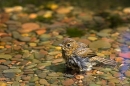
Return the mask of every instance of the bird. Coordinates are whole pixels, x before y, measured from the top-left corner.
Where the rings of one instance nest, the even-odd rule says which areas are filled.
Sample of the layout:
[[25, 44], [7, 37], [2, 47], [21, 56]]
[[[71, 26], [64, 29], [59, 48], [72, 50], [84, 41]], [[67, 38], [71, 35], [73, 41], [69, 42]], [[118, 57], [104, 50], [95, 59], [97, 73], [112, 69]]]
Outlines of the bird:
[[100, 57], [97, 55], [96, 54], [93, 50], [89, 48], [89, 46], [84, 43], [80, 42], [78, 42], [75, 40], [71, 38], [65, 38], [61, 44], [60, 44], [62, 52], [62, 56], [65, 61], [65, 64], [67, 68], [77, 71], [81, 73], [82, 73], [92, 70], [93, 66], [97, 65], [98, 63], [102, 63], [108, 65], [115, 65], [115, 61], [114, 60], [106, 59], [102, 57]]

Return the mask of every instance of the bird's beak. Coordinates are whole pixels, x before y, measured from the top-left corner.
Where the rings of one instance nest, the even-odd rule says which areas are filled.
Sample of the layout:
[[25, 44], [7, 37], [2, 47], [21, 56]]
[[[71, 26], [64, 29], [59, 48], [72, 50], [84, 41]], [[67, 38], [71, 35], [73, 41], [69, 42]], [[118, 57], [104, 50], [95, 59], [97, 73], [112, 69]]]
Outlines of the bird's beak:
[[60, 47], [63, 47], [63, 44], [59, 44]]

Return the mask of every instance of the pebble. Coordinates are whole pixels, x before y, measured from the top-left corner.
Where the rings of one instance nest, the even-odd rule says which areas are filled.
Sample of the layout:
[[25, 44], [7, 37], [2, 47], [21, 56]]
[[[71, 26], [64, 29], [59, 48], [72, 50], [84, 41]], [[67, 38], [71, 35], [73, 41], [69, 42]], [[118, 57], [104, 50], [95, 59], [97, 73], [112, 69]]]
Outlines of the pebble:
[[47, 77], [47, 74], [44, 72], [40, 73], [37, 74], [39, 78], [45, 79], [43, 78]]
[[108, 42], [102, 40], [99, 40], [95, 41], [90, 44], [89, 45], [90, 48], [94, 49], [99, 48], [106, 49], [111, 48], [111, 44]]
[[29, 43], [29, 46], [32, 47], [36, 47], [38, 45], [35, 43]]
[[14, 12], [19, 12], [23, 10], [23, 7], [21, 6], [14, 6], [13, 9]]
[[37, 66], [37, 68], [41, 69], [51, 65], [51, 62], [46, 62], [44, 63], [39, 63]]
[[93, 83], [92, 83], [88, 85], [91, 86], [101, 86]]
[[20, 83], [16, 81], [12, 83], [12, 86], [20, 86]]
[[114, 79], [110, 79], [109, 81], [114, 83], [118, 83], [116, 84], [120, 83], [120, 80], [117, 78], [112, 78]]
[[130, 7], [126, 8], [124, 8], [123, 11], [125, 14], [130, 14]]
[[10, 73], [6, 73], [3, 75], [7, 78], [15, 78], [16, 74], [15, 73], [9, 72]]
[[40, 40], [42, 41], [46, 41], [50, 39], [51, 37], [51, 35], [49, 34], [42, 34], [44, 35], [40, 35]]
[[33, 13], [32, 12], [29, 16], [30, 19], [35, 19], [37, 16], [37, 14]]
[[56, 55], [62, 53], [59, 51], [53, 51], [48, 53], [50, 55]]
[[99, 38], [95, 37], [88, 37], [88, 39], [92, 41], [95, 41]]
[[0, 65], [0, 69], [3, 70], [5, 70], [9, 68], [9, 67], [4, 65]]
[[[111, 33], [112, 31], [112, 29], [111, 28], [107, 28], [102, 30], [101, 29], [100, 33]], [[116, 34], [118, 34], [117, 32]]]
[[54, 77], [58, 77], [59, 75], [57, 73], [53, 72], [51, 73], [49, 73], [48, 76]]
[[125, 76], [130, 78], [130, 70], [128, 70], [125, 72]]
[[37, 82], [35, 81], [39, 80], [38, 76], [33, 76], [30, 80], [30, 82]]
[[31, 37], [23, 36], [22, 35], [19, 39], [20, 41], [27, 42], [31, 40]]
[[70, 11], [74, 8], [70, 6], [71, 7], [61, 7], [56, 10], [57, 13], [60, 14], [65, 14], [70, 13]]
[[4, 82], [0, 81], [0, 86], [6, 86], [8, 85]]
[[29, 69], [33, 68], [37, 66], [37, 64], [31, 64], [27, 66], [26, 65], [25, 69]]
[[32, 76], [26, 75], [24, 75], [20, 78], [25, 81], [30, 81], [31, 77]]
[[19, 69], [7, 69], [2, 72], [4, 73], [12, 73], [10, 72], [14, 73], [18, 73], [23, 72]]
[[58, 63], [63, 61], [63, 59], [56, 59], [52, 61], [53, 64]]
[[112, 82], [108, 82], [108, 85], [111, 86], [116, 86], [114, 82], [110, 81]]
[[121, 75], [120, 72], [111, 71], [112, 75], [116, 78], [120, 78]]
[[117, 29], [119, 32], [123, 32], [128, 30], [129, 28], [130, 27], [123, 26], [121, 27], [117, 27]]
[[25, 23], [22, 25], [22, 29], [17, 30], [21, 33], [28, 33], [35, 30], [39, 29], [40, 27], [38, 24], [34, 23]]
[[125, 58], [130, 58], [130, 52], [125, 52], [127, 53], [119, 53], [119, 56]]
[[46, 31], [46, 29], [45, 28], [41, 28], [41, 29], [36, 30], [36, 33], [39, 35], [41, 35], [45, 33]]
[[13, 31], [12, 34], [15, 39], [19, 39], [21, 36], [19, 32], [15, 31]]
[[105, 23], [104, 18], [103, 18], [99, 16], [94, 16], [93, 18], [96, 23], [100, 24], [104, 24]]
[[70, 86], [74, 84], [74, 81], [72, 79], [68, 79], [64, 81], [63, 80], [63, 85], [66, 86]]
[[7, 54], [0, 54], [0, 59], [7, 59], [7, 60], [12, 58], [12, 56]]
[[40, 79], [39, 82], [41, 85], [49, 86], [49, 83], [44, 79]]
[[101, 37], [109, 37], [110, 35], [111, 34], [100, 32], [98, 32], [97, 35]]

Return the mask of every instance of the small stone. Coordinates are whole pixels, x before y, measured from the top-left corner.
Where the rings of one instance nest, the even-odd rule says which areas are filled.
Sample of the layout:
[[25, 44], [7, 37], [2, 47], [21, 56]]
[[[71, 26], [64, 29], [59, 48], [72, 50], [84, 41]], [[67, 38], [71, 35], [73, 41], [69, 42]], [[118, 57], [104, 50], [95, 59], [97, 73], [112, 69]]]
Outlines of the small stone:
[[31, 76], [27, 75], [28, 76], [24, 75], [21, 77], [23, 79], [21, 80], [28, 81], [31, 79]]
[[111, 71], [112, 75], [117, 78], [120, 78], [121, 74], [119, 72]]
[[74, 82], [72, 79], [68, 79], [64, 81], [63, 80], [63, 85], [66, 86], [71, 86], [75, 83]]
[[31, 39], [32, 38], [28, 37], [21, 36], [19, 39], [20, 41], [27, 42], [31, 40]]
[[35, 30], [39, 29], [40, 27], [38, 24], [34, 23], [25, 23], [22, 25], [22, 29], [17, 30], [21, 33], [28, 33]]
[[8, 85], [4, 82], [0, 81], [0, 86], [6, 86]]
[[107, 84], [110, 86], [116, 86], [114, 82], [113, 83], [112, 81]]
[[37, 68], [42, 69], [52, 64], [51, 63], [50, 61], [43, 63], [39, 63], [37, 66]]
[[57, 73], [53, 72], [51, 73], [49, 73], [48, 76], [54, 77], [58, 77], [59, 75]]
[[123, 11], [125, 14], [130, 14], [130, 7], [126, 7], [128, 8], [124, 8]]
[[41, 35], [45, 33], [46, 31], [46, 29], [45, 28], [41, 28], [41, 29], [36, 30], [36, 33], [39, 35]]
[[[6, 60], [2, 59], [0, 59], [0, 64], [6, 62]], [[2, 64], [2, 66], [3, 66], [3, 65]]]
[[111, 82], [117, 83], [120, 83], [120, 80], [118, 78], [114, 78], [109, 80]]
[[23, 10], [23, 7], [21, 6], [14, 6], [13, 9], [13, 11], [18, 12], [19, 12]]
[[89, 47], [93, 49], [100, 48], [104, 49], [111, 48], [111, 44], [110, 43], [103, 40], [98, 40], [96, 41], [95, 41], [89, 44]]
[[51, 55], [47, 55], [45, 59], [49, 61], [49, 60], [53, 60], [55, 57]]
[[89, 86], [102, 86], [97, 84], [91, 83], [90, 83]]
[[29, 36], [29, 34], [28, 33], [25, 33], [21, 34], [21, 36]]
[[5, 54], [1, 54], [0, 57], [2, 59], [11, 59], [13, 57], [11, 55]]
[[14, 82], [13, 82], [12, 86], [20, 86], [20, 83], [16, 81]]
[[58, 51], [53, 51], [48, 53], [50, 55], [56, 55], [62, 52]]
[[122, 52], [118, 54], [120, 55], [118, 56], [125, 58], [130, 58], [130, 52], [125, 52], [127, 53], [123, 52], [125, 53]]
[[88, 37], [89, 40], [93, 41], [97, 40], [97, 37]]
[[44, 18], [48, 18], [52, 17], [52, 15], [53, 11], [46, 11], [43, 16]]
[[5, 42], [9, 42], [12, 41], [12, 37], [2, 37], [1, 40]]
[[83, 79], [85, 77], [81, 75], [76, 75], [75, 78], [78, 79]]
[[53, 64], [58, 63], [63, 61], [63, 59], [56, 59], [52, 61]]
[[4, 73], [12, 73], [10, 72], [14, 73], [18, 73], [23, 72], [19, 69], [7, 69], [2, 72]]
[[[112, 31], [112, 29], [110, 28], [106, 28], [100, 31], [102, 33], [111, 33]], [[118, 33], [117, 32], [117, 34], [118, 34]]]
[[51, 37], [51, 35], [49, 34], [42, 34], [44, 35], [40, 35], [40, 40], [42, 41], [46, 41], [50, 39]]
[[53, 10], [57, 9], [58, 7], [58, 5], [54, 3], [50, 4], [49, 7]]
[[97, 33], [98, 36], [105, 37], [109, 37], [111, 35], [107, 33], [98, 32], [100, 33]]
[[33, 82], [37, 81], [38, 80], [39, 80], [38, 76], [33, 76], [30, 81]]
[[42, 86], [43, 85], [49, 86], [49, 83], [44, 79], [40, 79], [39, 82]]
[[37, 14], [33, 13], [32, 12], [29, 16], [30, 19], [35, 19], [37, 16]]
[[7, 78], [15, 78], [16, 74], [14, 73], [13, 73], [9, 72], [11, 73], [6, 73], [3, 75]]
[[37, 66], [37, 64], [32, 64], [30, 65], [29, 65], [24, 68], [29, 69], [30, 69]]
[[4, 49], [5, 47], [4, 46], [0, 46], [0, 49]]
[[13, 8], [9, 7], [5, 7], [7, 8], [4, 8], [4, 11], [7, 13], [13, 12]]
[[125, 73], [125, 76], [130, 78], [130, 71], [128, 69]]
[[123, 32], [128, 30], [129, 28], [130, 27], [123, 26], [122, 27], [118, 27], [117, 29], [119, 32]]
[[55, 47], [56, 50], [61, 50], [61, 47]]
[[117, 62], [122, 63], [124, 59], [121, 57], [116, 57], [115, 60]]
[[39, 73], [37, 74], [39, 78], [45, 79], [44, 78], [48, 75], [46, 73], [42, 72], [43, 73]]
[[77, 41], [84, 43], [88, 45], [91, 43], [89, 40], [85, 39], [80, 39]]
[[104, 18], [103, 18], [100, 16], [94, 16], [93, 18], [96, 23], [100, 24], [104, 24], [105, 22]]
[[60, 14], [65, 14], [70, 13], [70, 11], [74, 8], [70, 6], [71, 7], [61, 7], [56, 10], [57, 13]]
[[34, 47], [38, 45], [35, 43], [29, 43], [30, 48], [31, 47]]

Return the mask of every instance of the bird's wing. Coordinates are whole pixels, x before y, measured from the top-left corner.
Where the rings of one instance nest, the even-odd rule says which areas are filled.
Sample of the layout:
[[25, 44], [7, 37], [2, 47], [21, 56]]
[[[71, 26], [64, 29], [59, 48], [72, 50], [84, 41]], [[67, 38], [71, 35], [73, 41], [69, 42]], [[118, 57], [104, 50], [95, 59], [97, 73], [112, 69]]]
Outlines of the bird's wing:
[[94, 53], [96, 52], [93, 52], [90, 48], [84, 47], [79, 47], [73, 52], [78, 56], [83, 58], [87, 58], [85, 57], [90, 58], [97, 55]]
[[91, 58], [90, 57], [89, 61], [96, 61], [100, 62], [104, 64], [111, 65], [116, 65], [116, 62], [113, 60], [106, 59], [102, 57], [96, 56]]

